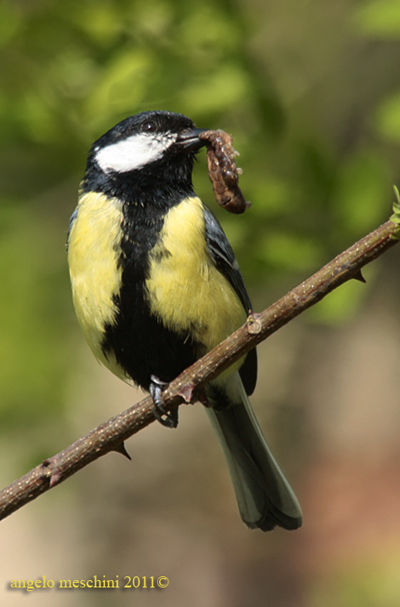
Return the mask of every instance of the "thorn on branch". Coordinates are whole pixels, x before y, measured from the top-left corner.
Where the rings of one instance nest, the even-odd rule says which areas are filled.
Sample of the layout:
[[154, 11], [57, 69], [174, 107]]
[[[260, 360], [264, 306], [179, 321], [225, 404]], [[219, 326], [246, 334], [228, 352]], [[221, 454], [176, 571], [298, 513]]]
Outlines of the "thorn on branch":
[[132, 459], [125, 447], [125, 446], [124, 442], [122, 442], [112, 448], [111, 451], [114, 451], [121, 454], [131, 461], [132, 461]]
[[182, 398], [186, 404], [191, 404], [193, 399], [194, 385], [192, 384], [186, 384], [179, 390], [178, 395], [182, 397]]
[[353, 278], [360, 282], [364, 283], [365, 285], [366, 281], [362, 273], [360, 268], [353, 276]]

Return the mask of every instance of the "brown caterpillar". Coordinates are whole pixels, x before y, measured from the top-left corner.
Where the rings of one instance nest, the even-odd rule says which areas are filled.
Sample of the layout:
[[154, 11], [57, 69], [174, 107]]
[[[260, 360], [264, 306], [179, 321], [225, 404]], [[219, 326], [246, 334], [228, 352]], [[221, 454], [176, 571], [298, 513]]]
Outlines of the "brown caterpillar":
[[202, 132], [199, 136], [200, 139], [204, 140], [207, 146], [207, 158], [208, 172], [215, 196], [218, 204], [231, 213], [240, 214], [250, 207], [251, 203], [245, 200], [238, 184], [239, 175], [242, 171], [236, 167], [234, 159], [238, 154], [234, 149], [232, 143], [232, 136], [221, 130], [210, 130]]

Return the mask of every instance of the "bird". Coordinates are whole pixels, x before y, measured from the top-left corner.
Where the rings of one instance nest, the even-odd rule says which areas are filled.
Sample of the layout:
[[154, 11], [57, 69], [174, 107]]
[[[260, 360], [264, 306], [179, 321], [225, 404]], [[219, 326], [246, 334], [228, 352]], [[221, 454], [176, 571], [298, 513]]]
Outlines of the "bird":
[[[118, 377], [149, 392], [153, 396], [155, 416], [165, 425], [177, 427], [177, 413], [169, 413], [162, 409], [162, 389], [185, 369], [211, 350], [245, 322], [251, 305], [234, 252], [218, 220], [195, 193], [192, 179], [195, 157], [206, 143], [198, 136], [207, 129], [197, 128], [192, 120], [182, 114], [162, 110], [146, 111], [127, 117], [100, 137], [90, 148], [85, 173], [80, 185], [78, 203], [70, 221], [67, 241], [68, 261], [74, 308], [85, 337], [96, 358]], [[257, 376], [257, 356], [254, 348], [243, 358], [206, 385], [207, 411], [220, 439], [226, 456], [241, 517], [248, 527], [268, 531], [278, 526], [291, 531], [302, 525], [302, 512], [296, 497], [270, 451], [247, 398], [254, 392]]]

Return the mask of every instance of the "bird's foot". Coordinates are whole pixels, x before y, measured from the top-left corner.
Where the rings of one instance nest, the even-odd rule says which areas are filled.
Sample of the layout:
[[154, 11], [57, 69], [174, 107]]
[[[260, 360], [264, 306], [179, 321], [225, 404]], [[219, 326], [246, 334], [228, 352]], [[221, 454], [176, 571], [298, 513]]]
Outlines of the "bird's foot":
[[162, 396], [162, 392], [169, 383], [164, 382], [157, 377], [153, 375], [151, 377], [151, 382], [149, 387], [149, 391], [153, 399], [154, 404], [153, 409], [154, 414], [157, 420], [163, 425], [170, 428], [176, 428], [178, 425], [178, 410], [177, 408], [170, 412], [166, 411]]

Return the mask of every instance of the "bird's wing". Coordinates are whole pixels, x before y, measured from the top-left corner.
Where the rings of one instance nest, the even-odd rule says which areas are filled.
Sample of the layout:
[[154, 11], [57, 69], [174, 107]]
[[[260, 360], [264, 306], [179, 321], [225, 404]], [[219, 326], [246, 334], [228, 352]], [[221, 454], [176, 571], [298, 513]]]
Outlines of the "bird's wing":
[[[232, 286], [237, 294], [247, 314], [251, 309], [251, 304], [238, 264], [231, 246], [223, 230], [218, 221], [209, 209], [204, 204], [205, 231], [207, 246], [210, 254], [218, 270], [225, 276]], [[245, 361], [240, 369], [240, 374], [247, 394], [250, 395], [254, 390], [256, 384], [257, 374], [257, 359], [256, 350], [252, 349], [248, 354]]]

